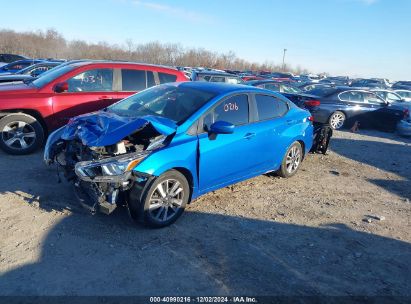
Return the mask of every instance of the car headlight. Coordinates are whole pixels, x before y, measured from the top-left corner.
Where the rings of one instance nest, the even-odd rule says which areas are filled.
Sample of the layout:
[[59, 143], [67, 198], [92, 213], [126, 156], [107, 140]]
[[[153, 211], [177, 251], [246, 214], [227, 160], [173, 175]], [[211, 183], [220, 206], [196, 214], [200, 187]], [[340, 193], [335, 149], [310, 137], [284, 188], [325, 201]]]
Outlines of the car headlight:
[[147, 155], [147, 153], [134, 153], [132, 154], [119, 156], [100, 160], [80, 162], [76, 164], [75, 169], [76, 174], [80, 177], [86, 177], [93, 178], [97, 176], [118, 176], [130, 171], [143, 160]]

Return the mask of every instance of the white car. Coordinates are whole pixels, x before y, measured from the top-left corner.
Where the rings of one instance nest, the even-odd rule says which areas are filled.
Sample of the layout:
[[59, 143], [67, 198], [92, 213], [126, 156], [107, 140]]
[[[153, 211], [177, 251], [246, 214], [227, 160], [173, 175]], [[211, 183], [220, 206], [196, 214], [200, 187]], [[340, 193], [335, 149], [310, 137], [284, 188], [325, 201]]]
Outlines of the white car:
[[401, 97], [404, 101], [411, 102], [411, 91], [409, 90], [394, 90], [394, 92], [400, 96], [401, 96]]

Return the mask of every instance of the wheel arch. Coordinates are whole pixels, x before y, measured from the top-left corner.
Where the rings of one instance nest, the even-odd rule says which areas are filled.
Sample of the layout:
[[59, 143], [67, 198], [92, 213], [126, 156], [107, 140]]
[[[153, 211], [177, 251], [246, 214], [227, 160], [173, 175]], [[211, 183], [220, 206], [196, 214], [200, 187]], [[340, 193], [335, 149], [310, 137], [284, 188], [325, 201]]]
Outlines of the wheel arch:
[[0, 111], [0, 119], [7, 116], [11, 114], [24, 114], [29, 115], [35, 118], [41, 125], [43, 129], [44, 135], [46, 138], [48, 134], [48, 129], [45, 121], [41, 114], [38, 111], [30, 109], [11, 109], [13, 110]]
[[173, 170], [177, 171], [183, 175], [186, 179], [188, 183], [190, 188], [190, 192], [189, 201], [190, 203], [193, 194], [194, 188], [194, 179], [193, 175], [190, 170], [184, 167], [174, 167], [167, 171]]

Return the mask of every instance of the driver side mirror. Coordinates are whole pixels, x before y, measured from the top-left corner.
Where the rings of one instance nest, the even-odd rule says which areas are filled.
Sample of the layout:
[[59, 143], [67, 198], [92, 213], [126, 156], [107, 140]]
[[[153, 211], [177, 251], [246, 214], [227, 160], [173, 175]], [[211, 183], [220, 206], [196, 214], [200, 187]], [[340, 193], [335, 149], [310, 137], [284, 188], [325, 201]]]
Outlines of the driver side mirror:
[[62, 83], [57, 83], [54, 87], [54, 92], [59, 93], [67, 92], [69, 87], [68, 88], [68, 83], [66, 82], [60, 82]]
[[224, 121], [217, 121], [212, 124], [209, 129], [209, 133], [218, 134], [231, 134], [234, 132], [234, 128], [235, 126], [231, 123]]

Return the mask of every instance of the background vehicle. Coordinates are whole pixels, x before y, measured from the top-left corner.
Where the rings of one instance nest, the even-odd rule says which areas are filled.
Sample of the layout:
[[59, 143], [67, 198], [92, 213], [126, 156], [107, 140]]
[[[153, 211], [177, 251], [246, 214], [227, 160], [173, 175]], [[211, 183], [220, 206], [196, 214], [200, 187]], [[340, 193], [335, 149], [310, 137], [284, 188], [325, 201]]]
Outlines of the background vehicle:
[[0, 75], [6, 73], [15, 73], [21, 70], [34, 64], [36, 64], [44, 61], [45, 60], [30, 59], [27, 59], [23, 60], [19, 60], [5, 65], [1, 67], [0, 68]]
[[373, 88], [386, 89], [390, 87], [385, 83], [385, 81], [381, 79], [357, 79], [352, 81], [350, 86], [352, 87], [361, 88]]
[[208, 71], [204, 70], [200, 71], [196, 70], [193, 70], [191, 76], [191, 80], [194, 81], [198, 81], [217, 82], [221, 82], [225, 83], [238, 84], [243, 82], [241, 78], [235, 75], [228, 73], [224, 72]]
[[319, 83], [330, 84], [330, 85], [341, 86], [348, 86], [350, 83], [349, 77], [345, 76], [336, 76], [334, 77], [328, 77], [320, 80]]
[[298, 87], [300, 89], [303, 91], [310, 91], [316, 88], [330, 87], [334, 87], [335, 86], [331, 84], [321, 83], [306, 83], [302, 84], [299, 84]]
[[20, 81], [28, 81], [33, 79], [39, 76], [43, 73], [63, 63], [59, 62], [43, 62], [41, 63], [35, 64], [21, 70], [13, 74], [9, 73], [6, 73], [0, 74], [0, 83]]
[[[305, 155], [311, 148], [313, 141], [313, 128], [310, 113], [297, 107], [281, 95], [254, 87], [203, 82], [186, 82], [184, 83], [158, 86], [129, 97], [104, 110], [75, 118], [65, 127], [50, 135], [45, 151], [44, 160], [50, 164], [56, 159], [74, 183], [81, 201], [91, 210], [98, 208], [108, 214], [115, 209], [121, 197], [125, 197], [132, 217], [150, 226], [163, 227], [173, 223], [182, 213], [187, 203], [205, 193], [275, 170], [283, 177], [292, 177], [297, 171]], [[107, 125], [117, 126], [110, 129], [100, 128]], [[91, 193], [91, 184], [99, 190]]]
[[26, 154], [32, 152], [41, 145], [49, 130], [55, 129], [67, 123], [71, 117], [105, 108], [115, 102], [136, 92], [158, 84], [177, 81], [186, 81], [184, 74], [176, 69], [160, 66], [121, 62], [93, 61], [74, 61], [48, 71], [32, 82], [9, 85], [5, 84], [0, 86], [0, 133], [0, 147], [9, 154]]
[[392, 85], [392, 89], [399, 90], [411, 90], [411, 81], [399, 81], [397, 82]]
[[308, 94], [297, 87], [295, 87], [286, 83], [270, 80], [263, 80], [259, 81], [253, 81], [245, 82], [244, 84], [262, 88], [272, 91], [278, 92], [282, 94], [282, 95], [286, 97], [299, 107], [308, 110], [313, 114], [317, 109], [320, 104], [320, 102], [316, 96]]
[[388, 131], [393, 131], [399, 120], [403, 119], [406, 111], [404, 107], [394, 104], [388, 103], [379, 97], [374, 93], [369, 91], [351, 88], [337, 87], [322, 87], [307, 92], [310, 94], [316, 96], [320, 102], [316, 112], [312, 113], [314, 117], [314, 121], [324, 123], [329, 123], [333, 129], [340, 129], [347, 123], [350, 127], [354, 122], [358, 121], [362, 127], [376, 128]]
[[393, 91], [398, 95], [405, 101], [406, 101], [410, 102], [411, 100], [411, 90], [400, 90], [397, 89]]
[[12, 62], [20, 60], [29, 59], [25, 57], [20, 55], [10, 54], [0, 54], [0, 67]]

